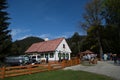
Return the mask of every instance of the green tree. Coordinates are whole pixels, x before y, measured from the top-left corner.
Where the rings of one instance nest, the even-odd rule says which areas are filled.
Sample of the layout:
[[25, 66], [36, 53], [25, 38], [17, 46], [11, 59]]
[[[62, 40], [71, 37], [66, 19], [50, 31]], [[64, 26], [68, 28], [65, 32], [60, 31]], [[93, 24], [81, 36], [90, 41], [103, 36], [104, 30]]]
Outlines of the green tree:
[[[101, 39], [101, 27], [104, 27], [102, 26], [103, 18], [101, 15], [103, 9], [102, 0], [91, 0], [91, 2], [87, 3], [85, 7], [85, 12], [83, 16], [84, 22], [81, 22], [81, 24], [82, 28], [83, 28], [87, 31], [87, 35], [89, 36], [86, 36], [90, 38], [88, 39], [93, 38], [91, 40], [92, 42], [90, 43], [94, 43], [96, 40], [99, 47], [100, 55], [101, 59], [103, 57], [101, 57], [103, 53], [103, 49]], [[92, 47], [97, 45], [94, 44], [89, 44], [92, 46], [89, 48], [93, 48]]]
[[105, 53], [106, 52], [119, 53], [120, 46], [119, 42], [120, 40], [118, 39], [118, 35], [117, 28], [114, 26], [106, 26], [104, 29], [102, 37], [103, 38], [102, 41], [104, 45], [103, 45]]
[[119, 3], [120, 5], [120, 0], [90, 0], [92, 1], [87, 4], [86, 3], [85, 11], [86, 11], [83, 16], [84, 20], [85, 21], [81, 23], [83, 24], [81, 24], [83, 28], [87, 31], [87, 35], [88, 34], [86, 39], [84, 43], [84, 46], [89, 46], [85, 48], [89, 49], [87, 48], [89, 47], [91, 49], [95, 50], [99, 50], [97, 49], [100, 48], [100, 53], [103, 53], [103, 50], [106, 54], [106, 52], [119, 53], [120, 53], [120, 7]]
[[72, 56], [76, 56], [81, 50], [82, 52], [82, 42], [85, 36], [80, 36], [78, 32], [75, 32], [71, 38], [67, 39], [68, 45], [69, 45], [71, 50], [72, 50]]
[[105, 0], [104, 3], [104, 10], [102, 14], [104, 17], [107, 25], [115, 25], [120, 28], [120, 0]]
[[109, 35], [107, 38], [108, 42], [107, 40], [108, 43], [107, 43], [109, 47], [110, 50], [115, 53], [120, 53], [120, 0], [105, 0], [104, 2], [104, 6], [103, 13], [102, 14], [105, 20], [106, 24], [106, 36]]
[[[8, 27], [10, 23], [6, 21], [10, 19], [8, 16], [8, 12], [7, 14], [6, 9], [8, 8], [6, 0], [0, 0], [0, 58], [4, 58], [3, 57], [8, 54], [10, 50], [11, 40], [10, 30], [8, 30]], [[3, 59], [1, 59], [1, 60], [2, 60]]]

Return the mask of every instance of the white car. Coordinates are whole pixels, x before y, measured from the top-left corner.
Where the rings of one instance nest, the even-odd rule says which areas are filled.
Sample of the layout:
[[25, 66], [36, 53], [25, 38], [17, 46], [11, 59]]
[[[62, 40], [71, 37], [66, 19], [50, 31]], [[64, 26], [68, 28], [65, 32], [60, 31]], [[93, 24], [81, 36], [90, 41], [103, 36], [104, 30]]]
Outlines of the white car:
[[31, 58], [33, 63], [41, 63], [41, 56], [39, 55], [30, 55]]

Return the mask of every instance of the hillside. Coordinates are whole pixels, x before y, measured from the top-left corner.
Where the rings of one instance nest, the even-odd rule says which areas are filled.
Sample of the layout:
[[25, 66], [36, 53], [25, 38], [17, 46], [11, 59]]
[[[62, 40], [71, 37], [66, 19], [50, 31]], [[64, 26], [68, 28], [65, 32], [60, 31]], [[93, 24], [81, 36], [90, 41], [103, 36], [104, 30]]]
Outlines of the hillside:
[[29, 47], [34, 43], [39, 42], [45, 41], [41, 38], [35, 37], [28, 37], [22, 40], [18, 40], [14, 42], [13, 41], [13, 46], [12, 51], [13, 49], [14, 54], [19, 55], [20, 54], [24, 54], [24, 53], [28, 48]]

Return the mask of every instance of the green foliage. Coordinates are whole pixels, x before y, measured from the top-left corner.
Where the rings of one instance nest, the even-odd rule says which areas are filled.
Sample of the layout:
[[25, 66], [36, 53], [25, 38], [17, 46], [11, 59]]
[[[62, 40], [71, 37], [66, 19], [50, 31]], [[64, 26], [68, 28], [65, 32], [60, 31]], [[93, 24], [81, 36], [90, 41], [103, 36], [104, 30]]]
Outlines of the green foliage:
[[105, 0], [104, 3], [104, 7], [103, 14], [102, 14], [104, 17], [106, 21], [106, 24], [113, 25], [118, 25], [116, 26], [120, 27], [120, 0]]
[[0, 0], [0, 58], [2, 58], [8, 54], [10, 53], [11, 41], [10, 29], [9, 31], [8, 28], [8, 27], [10, 23], [6, 21], [11, 18], [8, 17], [8, 13], [4, 10], [6, 10], [8, 6], [7, 5], [6, 0]]
[[57, 71], [52, 71], [39, 73], [28, 75], [19, 76], [15, 77], [6, 78], [3, 80], [114, 80], [111, 78], [103, 75], [99, 75], [94, 73], [85, 72], [83, 71], [79, 71], [65, 70], [55, 70]]
[[[106, 26], [103, 33], [104, 33], [102, 43], [103, 41], [104, 47], [104, 52], [110, 52], [117, 53], [117, 55], [120, 51], [119, 48], [120, 50], [120, 40], [118, 36], [117, 27], [111, 26]], [[108, 37], [108, 35], [109, 35], [109, 36]]]
[[[104, 27], [99, 25], [100, 26], [92, 26], [87, 30], [88, 36], [87, 34], [86, 42], [89, 43], [85, 46], [90, 45], [89, 48], [90, 49], [97, 53], [99, 53], [99, 49], [101, 44], [103, 48], [102, 41], [103, 37], [102, 37], [104, 29]], [[100, 43], [99, 41], [100, 39]]]
[[72, 37], [67, 39], [68, 44], [70, 48], [72, 51], [72, 56], [76, 56], [80, 51], [83, 51], [82, 47], [82, 43], [85, 37], [86, 36], [80, 36], [79, 33], [75, 32]]
[[[86, 11], [83, 16], [84, 20], [84, 21], [81, 25], [85, 30], [86, 28], [87, 34], [87, 36], [85, 40], [83, 45], [85, 46], [83, 47], [87, 46], [86, 49], [93, 49], [91, 50], [98, 53], [103, 53], [101, 52], [103, 48], [103, 52], [105, 53], [107, 52], [118, 53], [116, 54], [120, 53], [120, 7], [119, 3], [120, 5], [120, 0], [92, 0], [92, 1], [87, 4], [86, 3], [85, 11]], [[99, 51], [100, 49], [100, 52]]]
[[98, 50], [101, 56], [103, 52], [102, 48], [103, 48], [101, 40], [101, 36], [100, 31], [101, 33], [101, 29], [102, 25], [101, 27], [103, 21], [103, 17], [101, 15], [103, 7], [102, 2], [102, 0], [92, 0], [86, 4], [85, 7], [85, 12], [83, 16], [84, 22], [81, 23], [82, 28], [86, 30], [87, 31], [87, 35], [88, 35], [86, 39], [86, 42], [88, 38], [89, 40], [90, 39], [91, 40], [87, 42], [85, 43], [89, 43], [86, 45], [89, 45], [89, 49], [92, 49], [98, 47]]
[[104, 17], [106, 22], [106, 26], [105, 30], [106, 34], [105, 32], [106, 38], [108, 43], [107, 43], [109, 47], [109, 50], [113, 52], [114, 53], [120, 53], [120, 0], [105, 0], [104, 3], [104, 9], [102, 14]]
[[88, 2], [85, 6], [85, 11], [83, 15], [83, 22], [81, 22], [81, 27], [86, 30], [90, 28], [92, 26], [96, 26], [101, 25], [103, 18], [101, 15], [102, 7], [103, 9], [102, 4], [102, 0], [92, 0]]

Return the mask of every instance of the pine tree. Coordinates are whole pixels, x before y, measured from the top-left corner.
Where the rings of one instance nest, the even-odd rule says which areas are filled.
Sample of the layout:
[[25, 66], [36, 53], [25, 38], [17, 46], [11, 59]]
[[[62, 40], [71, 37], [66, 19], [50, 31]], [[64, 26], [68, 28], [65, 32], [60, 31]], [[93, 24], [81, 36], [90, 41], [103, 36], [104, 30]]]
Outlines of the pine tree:
[[10, 23], [8, 22], [7, 22], [10, 18], [8, 16], [8, 12], [7, 14], [6, 10], [8, 7], [6, 0], [0, 0], [0, 61], [1, 59], [2, 58], [9, 53], [11, 53], [9, 51], [11, 43], [11, 39], [10, 30], [8, 30], [8, 27]]

